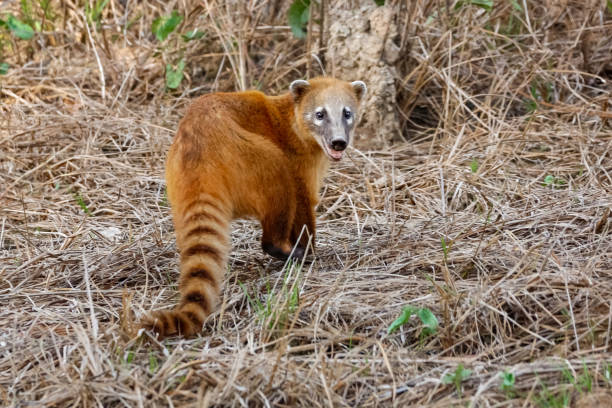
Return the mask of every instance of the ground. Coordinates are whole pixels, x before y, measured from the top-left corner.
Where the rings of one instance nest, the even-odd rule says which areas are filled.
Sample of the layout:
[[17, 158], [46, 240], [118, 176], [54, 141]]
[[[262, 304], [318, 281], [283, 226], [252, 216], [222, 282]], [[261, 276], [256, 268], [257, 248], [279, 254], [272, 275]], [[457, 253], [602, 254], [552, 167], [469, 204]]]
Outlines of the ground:
[[[163, 64], [151, 62], [153, 51], [136, 66], [115, 56], [112, 67], [103, 55], [96, 56], [85, 42], [66, 49], [45, 48], [2, 78], [0, 114], [0, 401], [3, 406], [527, 406], [611, 406], [612, 244], [612, 115], [604, 103], [611, 94], [603, 73], [583, 77], [538, 67], [541, 82], [530, 98], [510, 86], [510, 74], [477, 89], [472, 76], [467, 79], [419, 54], [429, 43], [412, 51], [414, 74], [403, 83], [422, 90], [421, 100], [407, 94], [400, 100], [414, 115], [404, 125], [406, 140], [374, 149], [364, 133], [342, 162], [331, 165], [317, 212], [318, 238], [315, 260], [303, 265], [286, 265], [261, 253], [257, 223], [239, 220], [232, 225], [232, 246], [220, 309], [208, 319], [201, 335], [194, 339], [136, 337], [134, 323], [149, 311], [173, 306], [177, 300], [178, 259], [163, 177], [165, 156], [182, 113], [194, 95], [224, 87], [233, 75], [230, 69], [200, 86], [194, 71], [178, 91], [163, 89]], [[388, 330], [404, 310], [414, 312], [396, 331]], [[279, 92], [290, 80], [268, 83], [267, 91]], [[486, 94], [518, 96], [506, 105]], [[528, 91], [531, 79], [512, 73]], [[549, 78], [556, 97], [543, 96]], [[433, 95], [441, 82], [448, 84], [437, 100]], [[492, 50], [489, 57], [499, 62], [505, 57]], [[490, 70], [507, 70], [510, 65], [494, 64]], [[483, 67], [470, 66], [477, 76]]]

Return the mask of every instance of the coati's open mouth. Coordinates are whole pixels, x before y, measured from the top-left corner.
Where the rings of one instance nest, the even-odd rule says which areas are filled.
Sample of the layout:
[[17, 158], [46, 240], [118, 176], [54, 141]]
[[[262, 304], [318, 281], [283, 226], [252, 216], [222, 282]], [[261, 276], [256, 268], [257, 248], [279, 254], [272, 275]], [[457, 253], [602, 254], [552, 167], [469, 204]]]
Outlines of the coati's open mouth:
[[324, 145], [324, 150], [326, 154], [327, 154], [329, 158], [335, 161], [340, 161], [342, 158], [344, 152], [344, 148], [343, 150], [334, 150], [333, 147], [326, 143]]

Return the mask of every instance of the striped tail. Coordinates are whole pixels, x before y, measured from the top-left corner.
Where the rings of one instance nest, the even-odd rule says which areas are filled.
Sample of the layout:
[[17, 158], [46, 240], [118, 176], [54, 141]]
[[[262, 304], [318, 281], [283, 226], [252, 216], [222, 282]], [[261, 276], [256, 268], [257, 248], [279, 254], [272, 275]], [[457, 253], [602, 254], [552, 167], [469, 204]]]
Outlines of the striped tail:
[[168, 336], [177, 335], [187, 337], [192, 336], [200, 332], [206, 317], [216, 309], [218, 303], [229, 251], [229, 232], [231, 217], [223, 207], [220, 200], [208, 195], [201, 195], [198, 199], [190, 202], [181, 213], [174, 213], [177, 243], [180, 253], [180, 279], [179, 283], [180, 303], [175, 309], [155, 312], [143, 321], [142, 327], [155, 332], [160, 339]]

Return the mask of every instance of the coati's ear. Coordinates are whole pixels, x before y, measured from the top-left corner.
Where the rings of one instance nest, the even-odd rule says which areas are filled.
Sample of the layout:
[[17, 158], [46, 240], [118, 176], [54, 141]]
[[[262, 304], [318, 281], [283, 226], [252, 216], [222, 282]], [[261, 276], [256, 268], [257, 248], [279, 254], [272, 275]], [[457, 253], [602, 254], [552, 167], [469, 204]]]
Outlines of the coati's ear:
[[295, 102], [298, 102], [306, 93], [310, 87], [310, 83], [308, 81], [302, 80], [295, 80], [290, 84], [289, 89], [292, 95]]
[[367, 89], [366, 84], [362, 81], [355, 81], [350, 83], [353, 89], [358, 100], [361, 101], [365, 95], [367, 91]]

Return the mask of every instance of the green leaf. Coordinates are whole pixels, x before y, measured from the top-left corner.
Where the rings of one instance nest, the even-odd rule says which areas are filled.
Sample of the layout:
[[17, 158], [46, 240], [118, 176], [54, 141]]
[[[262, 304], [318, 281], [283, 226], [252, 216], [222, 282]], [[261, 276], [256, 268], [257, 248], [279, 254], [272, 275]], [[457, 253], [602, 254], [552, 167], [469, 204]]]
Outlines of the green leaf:
[[107, 5], [109, 1], [110, 0], [104, 0], [101, 2], [96, 2], [94, 12], [94, 16], [96, 20], [99, 20], [101, 16], [101, 14], [103, 10]]
[[445, 384], [455, 384], [459, 389], [460, 384], [465, 380], [471, 375], [472, 371], [464, 368], [463, 364], [459, 364], [456, 369], [452, 374], [446, 374], [441, 381]]
[[448, 253], [448, 249], [445, 238], [443, 237], [441, 237], [441, 243], [443, 251], [444, 257], [446, 258]]
[[7, 22], [6, 23], [13, 35], [21, 39], [26, 40], [31, 39], [34, 35], [34, 31], [32, 27], [9, 14]]
[[501, 373], [502, 380], [501, 389], [504, 390], [510, 390], [514, 387], [515, 383], [515, 376], [512, 372], [505, 371]]
[[306, 38], [306, 33], [305, 28], [308, 22], [309, 12], [310, 0], [294, 0], [288, 11], [288, 23], [291, 28], [292, 32], [296, 38]]
[[302, 27], [306, 28], [309, 20], [310, 14], [310, 9], [308, 6], [302, 13], [300, 20], [301, 22]]
[[183, 71], [184, 71], [185, 63], [183, 59], [181, 59], [175, 68], [170, 64], [166, 64], [166, 84], [167, 88], [172, 89], [176, 89], [180, 84], [184, 76]]
[[165, 16], [159, 17], [153, 21], [151, 28], [152, 32], [160, 42], [164, 41], [176, 28], [183, 20], [183, 17], [179, 15], [177, 11], [173, 10], [170, 16]]
[[[472, 373], [472, 370], [468, 369], [464, 369], [462, 365], [461, 364], [458, 368], [458, 378], [460, 378], [461, 381], [463, 381], [470, 377]], [[461, 369], [460, 371], [459, 369], [460, 367]]]
[[150, 353], [149, 358], [149, 370], [151, 373], [155, 373], [155, 372], [159, 366], [158, 360], [157, 359], [153, 353]]
[[610, 14], [612, 14], [612, 0], [607, 0], [607, 8]]
[[544, 179], [544, 185], [547, 186], [553, 185], [555, 182], [555, 177], [551, 175], [547, 175]]
[[395, 332], [398, 328], [407, 323], [412, 315], [416, 312], [417, 308], [411, 306], [404, 307], [400, 316], [396, 320], [392, 322], [387, 331], [388, 334]]
[[383, 6], [385, 2], [385, 0], [374, 0], [374, 2], [375, 2], [377, 6]]
[[466, 4], [471, 4], [486, 10], [487, 11], [491, 11], [494, 5], [493, 0], [461, 0], [456, 4], [455, 9], [456, 10], [460, 9], [462, 7]]
[[133, 360], [134, 356], [134, 352], [132, 351], [127, 352], [126, 363], [130, 364]]
[[436, 331], [438, 327], [438, 320], [429, 308], [422, 308], [417, 311], [417, 315], [425, 327], [432, 333]]
[[35, 23], [32, 17], [32, 8], [29, 0], [22, 0], [20, 1], [21, 7], [21, 15], [25, 23], [31, 26]]
[[9, 64], [5, 62], [4, 63], [0, 63], [0, 75], [6, 75], [8, 72], [9, 68]]
[[470, 164], [470, 168], [472, 173], [476, 173], [478, 169], [479, 165], [477, 160], [473, 158]]
[[535, 112], [536, 111], [538, 107], [537, 102], [531, 99], [529, 100], [525, 100], [525, 106], [528, 112], [531, 113]]
[[445, 374], [443, 378], [442, 379], [442, 383], [445, 384], [453, 384], [455, 379], [455, 375], [453, 374]]
[[88, 1], [86, 4], [86, 13], [88, 20], [90, 24], [94, 23], [99, 24], [101, 19], [103, 9], [107, 6], [109, 0], [105, 0], [101, 1], [96, 1], [91, 8]]
[[187, 42], [192, 40], [196, 40], [201, 38], [205, 35], [205, 31], [199, 31], [196, 27], [196, 29], [186, 32], [188, 33], [182, 34], [183, 41]]
[[530, 93], [531, 95], [534, 100], [540, 100], [539, 92], [538, 92], [536, 84], [531, 84], [530, 89]]
[[7, 26], [7, 24], [4, 20], [0, 19], [0, 27], [3, 26]]
[[90, 211], [81, 194], [82, 193], [75, 193], [74, 196], [77, 203], [81, 208], [85, 214], [90, 214]]

